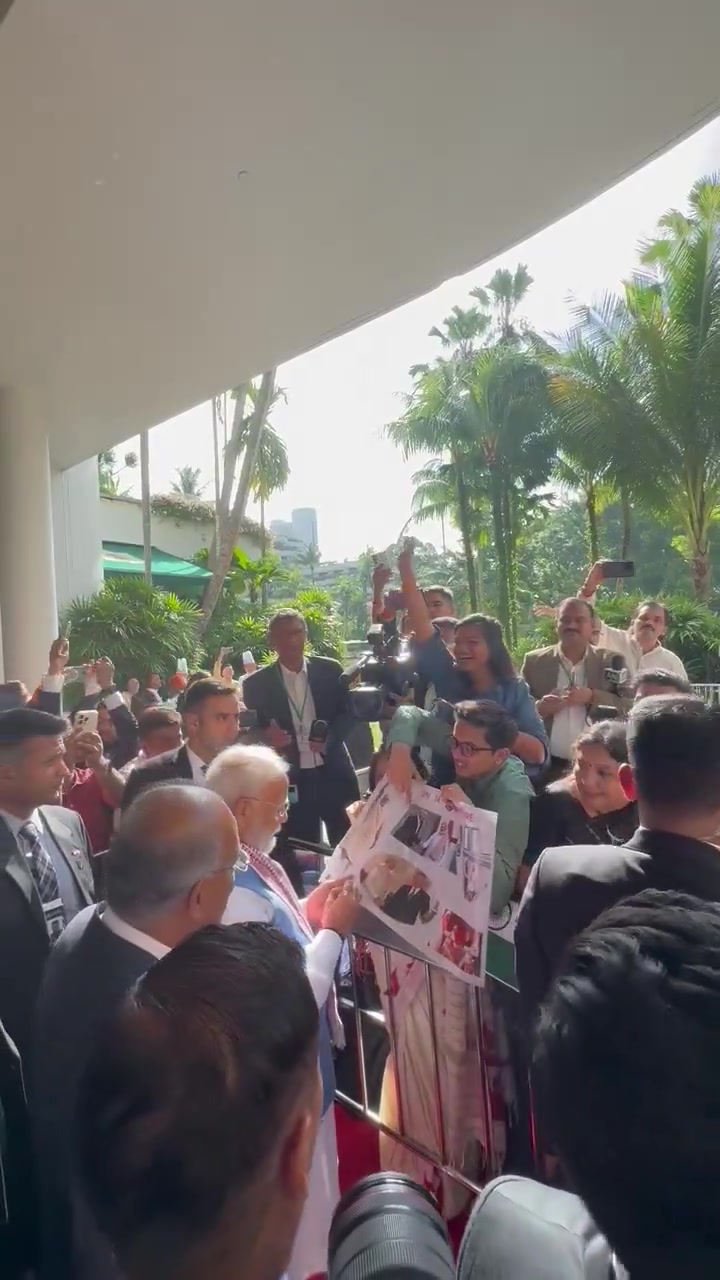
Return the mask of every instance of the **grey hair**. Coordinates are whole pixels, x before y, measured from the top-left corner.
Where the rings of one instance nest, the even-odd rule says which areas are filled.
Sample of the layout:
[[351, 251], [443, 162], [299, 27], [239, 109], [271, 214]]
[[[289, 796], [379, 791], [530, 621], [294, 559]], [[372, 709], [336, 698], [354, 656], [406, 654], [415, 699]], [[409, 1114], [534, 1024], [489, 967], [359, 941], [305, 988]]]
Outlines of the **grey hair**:
[[206, 779], [206, 787], [221, 797], [230, 809], [234, 808], [240, 798], [255, 798], [259, 790], [268, 782], [278, 778], [285, 778], [289, 770], [288, 764], [269, 746], [259, 745], [238, 745], [227, 748], [218, 755], [209, 768]]
[[218, 870], [226, 853], [224, 842], [227, 834], [218, 818], [225, 809], [216, 796], [192, 784], [165, 783], [148, 789], [140, 794], [123, 816], [103, 862], [106, 876], [106, 898], [109, 907], [128, 923], [150, 920], [173, 908], [192, 886]]

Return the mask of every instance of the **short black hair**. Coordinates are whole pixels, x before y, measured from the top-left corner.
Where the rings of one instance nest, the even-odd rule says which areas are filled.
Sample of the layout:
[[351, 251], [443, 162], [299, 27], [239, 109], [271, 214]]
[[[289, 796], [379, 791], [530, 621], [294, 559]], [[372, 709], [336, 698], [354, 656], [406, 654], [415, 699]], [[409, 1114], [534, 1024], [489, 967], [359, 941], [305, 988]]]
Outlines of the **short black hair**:
[[32, 738], [64, 736], [69, 727], [66, 719], [28, 706], [20, 706], [0, 713], [0, 750], [17, 748]]
[[689, 681], [680, 675], [662, 668], [642, 669], [638, 674], [635, 681], [636, 688], [646, 683], [650, 683], [684, 695], [692, 695], [692, 687]]
[[193, 685], [199, 681], [212, 678], [212, 672], [205, 670], [197, 670], [189, 675], [185, 688], [185, 693]]
[[431, 593], [440, 594], [446, 599], [447, 599], [451, 607], [454, 608], [454, 599], [452, 591], [447, 587], [442, 585], [434, 584], [423, 588], [422, 589], [423, 597]]
[[628, 719], [628, 753], [639, 799], [660, 810], [673, 810], [679, 813], [711, 813], [720, 806], [720, 706], [709, 706], [700, 699], [681, 695], [655, 695], [634, 703]]
[[211, 678], [204, 678], [199, 680], [192, 685], [187, 687], [183, 703], [183, 713], [194, 712], [198, 710], [204, 702], [213, 697], [233, 695], [237, 696], [237, 690], [218, 680]]
[[467, 700], [454, 705], [455, 720], [461, 720], [473, 726], [484, 730], [488, 744], [494, 750], [512, 748], [518, 733], [518, 725], [511, 715], [499, 704], [489, 701], [478, 702]]
[[443, 616], [432, 620], [432, 625], [437, 631], [441, 631], [444, 628], [451, 628], [456, 629], [458, 625], [458, 619], [453, 616]]
[[158, 730], [174, 724], [181, 724], [182, 718], [179, 712], [171, 707], [162, 705], [149, 707], [142, 711], [138, 719], [138, 726], [139, 736], [142, 740]]
[[268, 635], [271, 635], [276, 625], [288, 620], [299, 620], [307, 628], [306, 618], [299, 610], [292, 608], [283, 608], [276, 611], [270, 619], [268, 623]]
[[720, 1218], [717, 1211], [720, 1167], [720, 905], [675, 893], [647, 890], [605, 912], [571, 944], [542, 1010], [536, 1034], [534, 1078], [548, 1131], [570, 1179], [634, 1280], [681, 1277], [686, 1280], [720, 1274]]
[[570, 604], [581, 604], [587, 608], [590, 618], [594, 621], [596, 617], [594, 606], [586, 597], [580, 596], [572, 596], [562, 599], [557, 607], [557, 618], [559, 619], [560, 613], [565, 605]]
[[627, 732], [627, 721], [619, 720], [604, 720], [593, 723], [583, 730], [574, 743], [574, 748], [585, 745], [595, 745], [603, 747], [614, 761], [618, 763], [626, 763], [628, 759]]
[[100, 1228], [113, 1247], [123, 1272], [134, 1280], [160, 1280], [212, 1273], [212, 1242], [230, 1211], [236, 1218], [252, 1211], [252, 1191], [271, 1162], [284, 1125], [305, 1075], [317, 1070], [318, 1009], [305, 973], [302, 948], [272, 928], [252, 923], [225, 927], [210, 926], [191, 936], [152, 966], [116, 1012], [94, 1050], [80, 1088], [76, 1115], [79, 1157], [85, 1192]]

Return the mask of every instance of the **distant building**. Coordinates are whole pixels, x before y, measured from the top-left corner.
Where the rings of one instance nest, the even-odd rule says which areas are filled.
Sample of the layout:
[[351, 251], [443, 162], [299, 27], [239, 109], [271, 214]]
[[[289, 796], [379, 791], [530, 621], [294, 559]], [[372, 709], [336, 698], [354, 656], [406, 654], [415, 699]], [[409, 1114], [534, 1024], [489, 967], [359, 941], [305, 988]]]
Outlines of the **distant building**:
[[356, 560], [346, 560], [342, 562], [321, 562], [315, 569], [315, 582], [317, 586], [329, 590], [335, 587], [342, 578], [353, 578], [360, 573], [360, 563]]
[[317, 512], [315, 508], [301, 508], [292, 510], [290, 521], [272, 520], [269, 527], [273, 537], [273, 549], [283, 565], [290, 567], [302, 567], [304, 555], [310, 546], [319, 547], [318, 534]]

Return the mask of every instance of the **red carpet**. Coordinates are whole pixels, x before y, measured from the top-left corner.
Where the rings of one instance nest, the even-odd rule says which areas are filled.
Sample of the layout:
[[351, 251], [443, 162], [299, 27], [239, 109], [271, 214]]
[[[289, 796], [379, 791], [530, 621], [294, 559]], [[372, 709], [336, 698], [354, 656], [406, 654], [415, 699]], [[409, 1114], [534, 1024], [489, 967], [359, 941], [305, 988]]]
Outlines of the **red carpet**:
[[[363, 1177], [379, 1171], [379, 1154], [378, 1135], [373, 1126], [336, 1103], [335, 1110], [338, 1151], [340, 1189], [342, 1194]], [[456, 1257], [468, 1215], [468, 1210], [448, 1223], [449, 1237]]]
[[379, 1152], [377, 1131], [369, 1124], [340, 1105], [336, 1103], [335, 1110], [339, 1166], [339, 1177], [341, 1193], [345, 1192], [360, 1179], [368, 1175], [379, 1171]]

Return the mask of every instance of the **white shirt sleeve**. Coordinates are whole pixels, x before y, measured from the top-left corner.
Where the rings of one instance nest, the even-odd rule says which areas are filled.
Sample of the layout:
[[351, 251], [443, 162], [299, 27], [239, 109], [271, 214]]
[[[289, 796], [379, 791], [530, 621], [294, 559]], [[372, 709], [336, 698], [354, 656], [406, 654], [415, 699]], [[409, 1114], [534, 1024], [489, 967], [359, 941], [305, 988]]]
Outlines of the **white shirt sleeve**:
[[305, 948], [306, 972], [318, 1007], [322, 1008], [329, 996], [343, 943], [338, 934], [323, 928]]
[[628, 665], [629, 669], [634, 669], [636, 664], [628, 631], [616, 627], [608, 626], [605, 622], [601, 622], [598, 646], [622, 655]]
[[41, 685], [43, 692], [59, 693], [63, 693], [64, 681], [65, 678], [63, 674], [52, 675], [47, 673], [42, 678]]
[[237, 923], [258, 922], [267, 923], [271, 921], [273, 912], [271, 904], [257, 893], [251, 890], [234, 887], [231, 893], [222, 922], [225, 925]]

